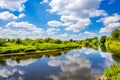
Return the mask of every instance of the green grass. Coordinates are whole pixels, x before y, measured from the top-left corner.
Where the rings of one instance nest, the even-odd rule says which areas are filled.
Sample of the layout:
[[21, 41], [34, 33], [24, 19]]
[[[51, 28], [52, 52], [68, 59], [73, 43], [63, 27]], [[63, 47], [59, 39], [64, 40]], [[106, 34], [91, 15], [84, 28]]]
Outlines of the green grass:
[[45, 43], [33, 45], [28, 45], [16, 44], [8, 43], [4, 46], [1, 46], [0, 49], [0, 53], [2, 54], [11, 53], [24, 52], [30, 52], [40, 50], [49, 50], [60, 49], [64, 49], [73, 48], [80, 47], [80, 44], [74, 43], [60, 44], [49, 43]]
[[113, 65], [108, 69], [104, 70], [104, 74], [107, 80], [120, 80], [120, 65], [115, 64]]

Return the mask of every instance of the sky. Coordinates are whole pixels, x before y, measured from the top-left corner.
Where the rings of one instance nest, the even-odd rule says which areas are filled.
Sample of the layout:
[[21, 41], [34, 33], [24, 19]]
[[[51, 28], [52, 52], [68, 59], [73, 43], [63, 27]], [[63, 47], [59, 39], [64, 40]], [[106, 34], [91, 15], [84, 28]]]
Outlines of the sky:
[[34, 39], [39, 38], [45, 38], [50, 37], [50, 38], [66, 40], [70, 39], [79, 40], [87, 38], [91, 38], [95, 36], [101, 37], [99, 36], [105, 35], [109, 36], [111, 32], [115, 29], [119, 29], [120, 27], [120, 0], [0, 0], [0, 38], [19, 38], [23, 39], [28, 38]]

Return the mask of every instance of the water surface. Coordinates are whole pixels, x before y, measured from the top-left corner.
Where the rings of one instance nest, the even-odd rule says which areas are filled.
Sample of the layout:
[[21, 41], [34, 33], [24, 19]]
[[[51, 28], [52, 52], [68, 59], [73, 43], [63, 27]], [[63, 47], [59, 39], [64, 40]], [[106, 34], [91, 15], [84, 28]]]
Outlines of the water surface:
[[40, 53], [41, 54], [35, 54], [19, 56], [7, 57], [1, 57], [0, 60], [0, 80], [95, 80], [97, 76], [99, 76], [103, 74], [103, 70], [111, 65], [115, 63], [119, 63], [120, 61], [117, 57], [107, 52], [102, 52], [101, 49], [96, 50], [89, 48], [84, 48], [84, 47], [80, 49], [75, 49], [67, 51], [56, 52], [52, 53], [44, 53], [44, 55]]

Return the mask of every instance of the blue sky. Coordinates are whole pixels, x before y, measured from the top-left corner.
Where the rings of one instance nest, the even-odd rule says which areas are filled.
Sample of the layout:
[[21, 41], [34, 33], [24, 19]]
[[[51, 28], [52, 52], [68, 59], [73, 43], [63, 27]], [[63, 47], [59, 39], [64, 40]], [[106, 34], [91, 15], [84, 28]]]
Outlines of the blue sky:
[[61, 0], [0, 0], [0, 38], [22, 38], [22, 39], [26, 38], [30, 38], [34, 39], [39, 38], [44, 38], [48, 37], [62, 39], [81, 39], [90, 38], [96, 36], [101, 37], [99, 36], [105, 35], [109, 35], [114, 29], [119, 28], [120, 28], [120, 0], [63, 0], [65, 1]]

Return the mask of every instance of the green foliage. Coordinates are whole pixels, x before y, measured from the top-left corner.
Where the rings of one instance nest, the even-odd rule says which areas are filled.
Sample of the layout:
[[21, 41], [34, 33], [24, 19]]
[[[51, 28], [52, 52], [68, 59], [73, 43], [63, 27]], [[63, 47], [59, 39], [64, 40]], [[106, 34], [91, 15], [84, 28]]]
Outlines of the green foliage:
[[53, 40], [52, 38], [45, 38], [45, 42], [49, 42]]
[[24, 52], [31, 52], [36, 51], [36, 49], [31, 47], [29, 47], [25, 49], [24, 48]]
[[102, 36], [100, 39], [100, 44], [104, 44], [106, 41], [106, 36]]
[[0, 46], [6, 45], [4, 44], [6, 43], [5, 39], [1, 39], [0, 37]]
[[21, 44], [23, 42], [19, 39], [21, 38], [17, 38], [16, 40], [16, 44]]
[[111, 36], [112, 40], [119, 41], [120, 41], [120, 29], [118, 29], [114, 30], [111, 34]]
[[[0, 53], [3, 54], [10, 53], [25, 52], [30, 52], [38, 50], [48, 50], [59, 49], [63, 49], [74, 48], [82, 46], [81, 45], [77, 43], [73, 42], [66, 41], [62, 41], [58, 39], [50, 39], [52, 38], [40, 39], [41, 38], [33, 40], [28, 38], [27, 38], [23, 40], [22, 40], [18, 38], [19, 39], [9, 39], [6, 43], [5, 41], [6, 45], [7, 46], [1, 46], [0, 49]], [[1, 42], [3, 43], [2, 40]]]
[[113, 65], [108, 69], [104, 70], [104, 74], [107, 79], [108, 80], [120, 80], [120, 65], [115, 64]]
[[31, 39], [27, 38], [23, 40], [22, 39], [22, 44], [25, 45], [29, 45], [34, 41]]
[[71, 42], [74, 42], [74, 40], [72, 39], [68, 40]]
[[98, 37], [95, 36], [94, 38], [88, 38], [82, 41], [82, 46], [87, 47], [93, 48], [93, 49], [97, 50], [98, 49], [98, 45], [99, 41], [98, 42]]

